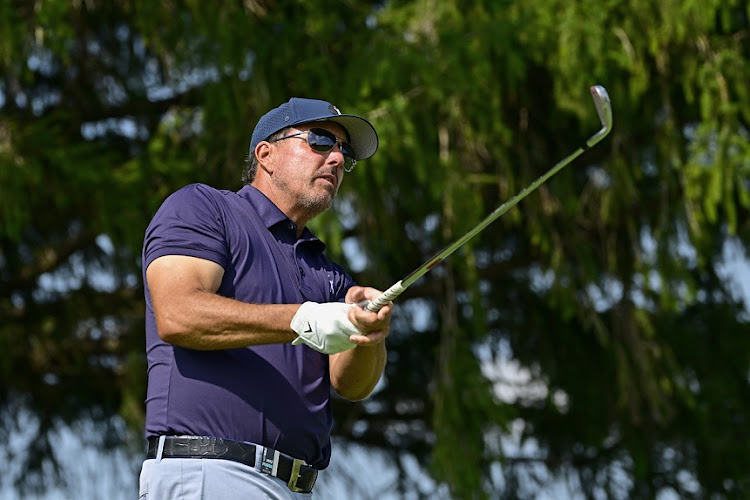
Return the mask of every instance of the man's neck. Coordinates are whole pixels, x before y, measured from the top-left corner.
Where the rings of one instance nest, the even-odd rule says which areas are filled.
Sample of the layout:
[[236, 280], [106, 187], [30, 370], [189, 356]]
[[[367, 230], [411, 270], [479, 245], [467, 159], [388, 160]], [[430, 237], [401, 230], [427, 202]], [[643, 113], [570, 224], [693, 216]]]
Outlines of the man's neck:
[[261, 192], [295, 224], [297, 228], [297, 239], [301, 236], [307, 224], [312, 217], [306, 215], [304, 210], [295, 206], [294, 200], [290, 200], [289, 197], [275, 189], [266, 182], [258, 181], [257, 180], [249, 184]]

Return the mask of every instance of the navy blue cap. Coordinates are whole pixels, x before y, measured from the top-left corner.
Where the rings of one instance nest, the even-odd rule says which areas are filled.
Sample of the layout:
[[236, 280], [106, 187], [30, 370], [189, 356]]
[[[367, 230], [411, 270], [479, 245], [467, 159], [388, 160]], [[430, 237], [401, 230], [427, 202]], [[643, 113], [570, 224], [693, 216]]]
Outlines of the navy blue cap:
[[375, 153], [378, 147], [378, 136], [373, 126], [366, 120], [358, 116], [342, 114], [338, 108], [327, 101], [295, 97], [262, 116], [256, 125], [251, 138], [249, 153], [254, 154], [255, 147], [262, 141], [285, 128], [307, 123], [319, 121], [327, 121], [334, 122], [342, 126], [347, 132], [357, 160], [367, 159]]

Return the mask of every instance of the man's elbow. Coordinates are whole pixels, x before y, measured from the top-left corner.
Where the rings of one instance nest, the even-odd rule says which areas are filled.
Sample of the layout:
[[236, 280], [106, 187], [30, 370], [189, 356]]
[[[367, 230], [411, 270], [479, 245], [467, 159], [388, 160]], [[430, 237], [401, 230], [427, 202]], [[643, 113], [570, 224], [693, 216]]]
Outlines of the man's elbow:
[[179, 345], [182, 335], [179, 331], [166, 328], [157, 327], [157, 331], [160, 339], [164, 342], [170, 344]]
[[160, 339], [166, 343], [184, 347], [188, 334], [185, 327], [178, 321], [173, 320], [169, 318], [161, 317], [157, 316], [156, 323], [157, 332]]
[[371, 395], [374, 389], [370, 388], [365, 390], [354, 390], [336, 389], [337, 394], [348, 401], [352, 402], [356, 402], [364, 400]]
[[364, 400], [371, 395], [374, 390], [377, 383], [377, 380], [371, 383], [363, 384], [353, 384], [342, 381], [332, 380], [332, 385], [337, 394], [348, 401], [355, 402]]

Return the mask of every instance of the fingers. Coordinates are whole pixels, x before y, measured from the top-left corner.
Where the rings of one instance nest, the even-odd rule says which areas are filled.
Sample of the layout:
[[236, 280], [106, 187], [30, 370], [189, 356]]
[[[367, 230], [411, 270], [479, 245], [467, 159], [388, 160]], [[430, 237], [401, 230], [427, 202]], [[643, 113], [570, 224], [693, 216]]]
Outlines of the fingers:
[[[382, 295], [381, 291], [371, 287], [364, 287], [356, 286], [349, 289], [345, 300], [349, 303], [359, 304], [361, 306], [357, 309], [363, 310], [367, 302], [374, 300]], [[367, 312], [371, 314], [377, 314], [377, 318], [380, 320], [386, 320], [392, 314], [394, 307], [392, 302], [389, 302], [375, 313]]]
[[389, 333], [389, 330], [381, 330], [369, 333], [365, 335], [353, 335], [349, 337], [350, 341], [358, 346], [373, 346], [381, 343], [385, 340]]
[[[361, 333], [360, 335], [352, 335], [350, 338], [351, 342], [361, 346], [371, 346], [383, 342], [389, 333], [391, 315], [392, 315], [394, 307], [392, 303], [388, 303], [377, 312], [373, 312], [369, 311], [362, 306], [352, 307], [349, 311], [348, 317]], [[374, 288], [354, 286], [349, 290], [346, 297], [346, 301], [357, 304], [365, 303], [378, 297], [383, 293]]]
[[363, 304], [367, 302], [360, 302], [357, 306], [353, 307], [349, 310], [349, 320], [353, 323], [361, 330], [365, 332], [373, 332], [380, 329], [388, 328], [389, 323], [393, 312], [393, 303], [387, 304], [382, 308], [376, 312], [372, 312], [366, 309]]

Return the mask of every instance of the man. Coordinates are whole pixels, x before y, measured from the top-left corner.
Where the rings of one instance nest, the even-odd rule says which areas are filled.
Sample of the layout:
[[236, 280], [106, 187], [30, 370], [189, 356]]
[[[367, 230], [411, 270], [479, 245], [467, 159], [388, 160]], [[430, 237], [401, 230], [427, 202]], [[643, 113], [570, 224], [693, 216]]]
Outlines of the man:
[[243, 187], [237, 192], [221, 191], [196, 183], [171, 194], [157, 212], [146, 231], [143, 254], [148, 362], [148, 392], [146, 402], [146, 433], [149, 446], [140, 477], [140, 499], [310, 498], [318, 470], [327, 467], [331, 452], [330, 387], [347, 400], [359, 400], [370, 395], [384, 370], [392, 303], [374, 314], [358, 305], [381, 294], [377, 289], [356, 286], [348, 274], [324, 255], [324, 244], [305, 227], [310, 220], [330, 207], [345, 174], [360, 159], [370, 158], [377, 149], [378, 137], [372, 125], [361, 117], [345, 115], [326, 101], [294, 98], [261, 117], [252, 134]]

